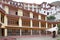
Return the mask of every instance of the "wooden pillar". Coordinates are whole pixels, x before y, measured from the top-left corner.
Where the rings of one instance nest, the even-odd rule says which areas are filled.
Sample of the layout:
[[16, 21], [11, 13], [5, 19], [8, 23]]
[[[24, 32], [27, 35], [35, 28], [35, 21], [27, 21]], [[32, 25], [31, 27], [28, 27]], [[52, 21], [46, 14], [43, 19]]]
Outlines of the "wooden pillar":
[[31, 36], [32, 34], [32, 28], [31, 30]]
[[[39, 28], [41, 28], [41, 22], [39, 20]], [[41, 35], [41, 30], [39, 30], [39, 35]]]
[[33, 27], [33, 24], [31, 19], [30, 22], [30, 27]]
[[22, 36], [22, 30], [20, 28], [20, 36]]
[[[48, 28], [48, 23], [46, 21], [46, 28]], [[46, 30], [46, 34], [47, 36], [47, 32]]]
[[23, 19], [19, 18], [19, 27], [22, 27], [22, 20]]
[[[33, 26], [32, 20], [30, 20], [30, 27], [32, 28]], [[32, 34], [32, 29], [31, 30], [31, 36]]]
[[[56, 33], [57, 36], [58, 34], [58, 28], [57, 28]], [[57, 25], [56, 23], [56, 27], [57, 27], [59, 27]]]
[[8, 24], [8, 20], [6, 14], [4, 17], [4, 23], [6, 27]]
[[30, 12], [30, 18], [33, 18], [33, 14], [34, 13]]
[[7, 36], [7, 29], [5, 29], [4, 32], [4, 36]]
[[5, 6], [5, 9], [4, 9], [7, 15], [8, 13], [9, 15], [9, 7], [7, 6]]
[[41, 20], [41, 15], [38, 15], [38, 19]]

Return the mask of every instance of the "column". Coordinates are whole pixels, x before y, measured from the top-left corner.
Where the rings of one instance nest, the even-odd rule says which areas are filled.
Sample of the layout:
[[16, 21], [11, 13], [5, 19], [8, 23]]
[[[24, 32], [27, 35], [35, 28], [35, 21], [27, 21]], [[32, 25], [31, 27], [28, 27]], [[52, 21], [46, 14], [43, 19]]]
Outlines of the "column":
[[20, 16], [19, 21], [19, 27], [22, 27], [22, 20]]
[[31, 19], [30, 22], [30, 27], [33, 27], [33, 24]]
[[32, 28], [31, 30], [31, 36], [32, 34]]
[[[30, 20], [30, 27], [32, 28], [33, 26], [32, 20]], [[32, 34], [32, 29], [31, 30], [31, 36]]]
[[58, 27], [56, 23], [57, 30], [56, 31], [56, 35], [58, 35]]
[[5, 14], [4, 18], [4, 22], [5, 26], [7, 26], [8, 22], [7, 16]]
[[22, 30], [20, 28], [20, 36], [22, 36]]
[[[46, 28], [48, 28], [48, 23], [46, 21]], [[46, 30], [46, 34], [47, 36], [47, 32]]]
[[51, 24], [52, 29], [53, 28], [53, 24]]
[[5, 28], [4, 33], [5, 31], [4, 36], [7, 36], [7, 29], [6, 30]]
[[41, 22], [39, 20], [39, 28], [41, 28]]
[[46, 28], [48, 28], [48, 23], [46, 21]]
[[5, 9], [4, 9], [7, 15], [8, 13], [9, 15], [9, 7], [7, 6], [5, 6]]
[[33, 18], [33, 14], [34, 13], [30, 12], [30, 18]]
[[47, 17], [45, 17], [45, 21], [47, 21]]
[[18, 10], [18, 16], [23, 16], [23, 11], [19, 9]]
[[38, 15], [38, 19], [41, 20], [41, 15]]
[[[41, 22], [39, 20], [39, 28], [41, 28]], [[39, 34], [41, 35], [41, 30], [39, 30]]]

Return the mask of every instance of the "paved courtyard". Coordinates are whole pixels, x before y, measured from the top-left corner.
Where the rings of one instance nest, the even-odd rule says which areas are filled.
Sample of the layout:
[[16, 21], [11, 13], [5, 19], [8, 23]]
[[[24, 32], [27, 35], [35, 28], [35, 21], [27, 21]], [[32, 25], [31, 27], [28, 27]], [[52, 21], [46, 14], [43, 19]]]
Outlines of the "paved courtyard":
[[55, 37], [57, 38], [52, 38], [52, 36], [38, 36], [36, 37], [28, 37], [16, 38], [16, 40], [56, 40], [60, 38], [60, 36]]
[[59, 34], [56, 38], [52, 38], [52, 36], [50, 35], [45, 35], [39, 36], [41, 35], [36, 35], [32, 36], [14, 36], [4, 37], [0, 37], [0, 40], [55, 40], [60, 39], [60, 35]]

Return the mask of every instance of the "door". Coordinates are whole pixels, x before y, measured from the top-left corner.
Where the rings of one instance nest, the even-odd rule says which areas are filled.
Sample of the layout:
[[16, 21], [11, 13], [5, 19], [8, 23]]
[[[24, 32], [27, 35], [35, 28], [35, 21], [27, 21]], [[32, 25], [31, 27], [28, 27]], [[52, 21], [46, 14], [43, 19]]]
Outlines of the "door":
[[0, 36], [4, 36], [4, 29], [0, 29]]
[[4, 36], [4, 29], [1, 29], [2, 36]]

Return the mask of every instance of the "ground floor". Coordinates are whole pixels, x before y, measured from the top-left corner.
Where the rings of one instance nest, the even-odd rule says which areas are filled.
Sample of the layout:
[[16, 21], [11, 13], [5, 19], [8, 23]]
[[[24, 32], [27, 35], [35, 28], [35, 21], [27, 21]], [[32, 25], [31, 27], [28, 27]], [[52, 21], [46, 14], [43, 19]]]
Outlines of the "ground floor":
[[0, 37], [0, 40], [60, 40], [60, 35], [59, 35], [54, 38], [53, 39], [52, 35], [33, 35], [31, 36], [12, 36], [4, 37]]
[[44, 30], [32, 29], [21, 29], [17, 28], [19, 29], [14, 28], [16, 29], [12, 28], [0, 28], [0, 36], [18, 36], [31, 35], [44, 35], [53, 34], [51, 32], [47, 32]]

